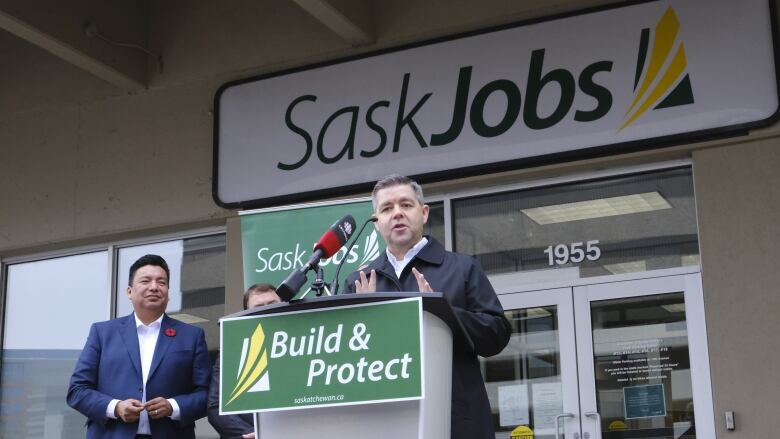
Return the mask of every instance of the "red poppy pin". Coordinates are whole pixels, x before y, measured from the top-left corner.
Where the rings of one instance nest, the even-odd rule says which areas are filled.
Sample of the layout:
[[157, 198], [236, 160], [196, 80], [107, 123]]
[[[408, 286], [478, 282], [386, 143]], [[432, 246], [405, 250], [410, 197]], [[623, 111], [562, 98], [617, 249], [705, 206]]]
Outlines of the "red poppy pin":
[[169, 337], [174, 337], [176, 334], [176, 330], [173, 328], [167, 328], [165, 331], [165, 335]]

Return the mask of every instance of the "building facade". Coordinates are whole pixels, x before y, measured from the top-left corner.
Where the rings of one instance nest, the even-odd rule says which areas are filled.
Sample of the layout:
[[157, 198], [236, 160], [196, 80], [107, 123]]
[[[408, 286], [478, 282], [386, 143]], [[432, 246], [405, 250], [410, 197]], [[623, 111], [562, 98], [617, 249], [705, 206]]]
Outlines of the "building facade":
[[[0, 52], [7, 61], [0, 71], [0, 262], [2, 365], [0, 380], [0, 437], [68, 438], [83, 435], [83, 417], [65, 405], [66, 383], [91, 322], [128, 314], [126, 267], [140, 254], [159, 253], [173, 266], [170, 312], [206, 329], [211, 353], [219, 351], [218, 317], [240, 310], [244, 281], [240, 207], [220, 208], [214, 185], [220, 117], [225, 117], [217, 92], [226, 84], [346, 59], [360, 61], [464, 34], [539, 24], [595, 12], [654, 3], [575, 0], [528, 4], [519, 2], [363, 1], [269, 1], [261, 2], [145, 2], [0, 4]], [[601, 432], [603, 437], [769, 438], [780, 426], [773, 409], [780, 388], [770, 366], [780, 359], [780, 344], [773, 335], [780, 304], [771, 256], [780, 239], [774, 219], [780, 211], [780, 130], [772, 117], [762, 123], [722, 132], [713, 128], [689, 137], [655, 138], [623, 148], [528, 157], [485, 168], [450, 165], [447, 171], [418, 170], [416, 162], [374, 169], [336, 193], [288, 194], [261, 208], [272, 211], [311, 201], [326, 202], [369, 195], [365, 183], [390, 171], [421, 175], [432, 212], [428, 232], [456, 251], [474, 255], [487, 271], [513, 326], [512, 342], [501, 355], [482, 361], [498, 437], [508, 437], [517, 426], [528, 425], [540, 437]], [[199, 438], [217, 437], [204, 421], [197, 428]], [[694, 98], [701, 100], [699, 78], [690, 70]], [[774, 70], [774, 50], [756, 55]], [[751, 77], [753, 66], [732, 74], [735, 82]], [[262, 179], [262, 170], [255, 184], [271, 187], [278, 184], [275, 178]], [[683, 34], [690, 47], [697, 34]], [[115, 42], [142, 46], [148, 53]]]

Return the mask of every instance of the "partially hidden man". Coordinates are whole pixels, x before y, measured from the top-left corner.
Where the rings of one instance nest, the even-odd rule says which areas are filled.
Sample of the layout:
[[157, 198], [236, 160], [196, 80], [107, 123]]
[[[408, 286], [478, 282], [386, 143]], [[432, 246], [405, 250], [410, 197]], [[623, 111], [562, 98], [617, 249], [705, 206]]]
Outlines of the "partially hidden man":
[[[255, 439], [254, 415], [250, 413], [227, 415], [219, 415], [219, 409], [220, 403], [219, 399], [220, 387], [220, 364], [218, 358], [213, 367], [212, 378], [209, 391], [207, 412], [209, 422], [220, 435], [220, 439]], [[282, 302], [271, 284], [258, 283], [249, 287], [243, 295], [243, 310]]]
[[495, 437], [491, 412], [477, 356], [492, 356], [503, 350], [510, 338], [511, 328], [495, 292], [477, 261], [471, 256], [446, 251], [441, 243], [428, 236], [423, 236], [423, 228], [428, 219], [429, 207], [424, 204], [422, 189], [415, 181], [401, 175], [390, 175], [376, 183], [372, 195], [374, 214], [377, 218], [376, 227], [387, 244], [387, 251], [366, 267], [347, 277], [345, 289], [347, 293], [359, 293], [403, 291], [441, 292], [454, 310], [474, 344], [474, 349], [456, 343], [453, 347], [451, 434], [452, 439], [491, 439]]
[[93, 324], [70, 381], [66, 403], [87, 417], [87, 439], [117, 439], [195, 439], [195, 421], [206, 415], [206, 404], [211, 367], [203, 329], [170, 318], [165, 312], [168, 301], [169, 269], [164, 259], [156, 255], [146, 255], [137, 260], [130, 268], [127, 295], [133, 306], [133, 313], [116, 319]]

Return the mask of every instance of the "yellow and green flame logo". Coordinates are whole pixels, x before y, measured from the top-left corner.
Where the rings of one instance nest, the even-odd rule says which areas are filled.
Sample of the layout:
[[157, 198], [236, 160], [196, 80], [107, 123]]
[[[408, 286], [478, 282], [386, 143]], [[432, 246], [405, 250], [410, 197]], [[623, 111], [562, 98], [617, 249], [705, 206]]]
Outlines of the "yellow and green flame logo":
[[684, 44], [679, 38], [680, 23], [674, 10], [670, 5], [655, 26], [652, 47], [648, 56], [650, 29], [646, 28], [642, 30], [634, 86], [634, 98], [624, 117], [624, 122], [618, 131], [618, 133], [633, 123], [651, 108], [658, 109], [690, 104], [694, 102], [690, 78], [687, 72], [687, 63]]
[[269, 378], [267, 369], [268, 363], [267, 351], [264, 347], [265, 335], [261, 324], [258, 324], [251, 337], [244, 339], [240, 361], [237, 376], [237, 381], [232, 391], [226, 404], [229, 404], [241, 395], [247, 392], [265, 391], [270, 390]]

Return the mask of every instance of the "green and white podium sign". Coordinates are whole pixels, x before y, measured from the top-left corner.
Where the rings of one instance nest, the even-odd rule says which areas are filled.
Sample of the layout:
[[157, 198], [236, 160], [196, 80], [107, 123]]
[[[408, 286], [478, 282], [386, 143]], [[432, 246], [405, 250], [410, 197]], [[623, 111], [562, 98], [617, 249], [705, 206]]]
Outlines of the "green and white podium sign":
[[220, 413], [227, 414], [411, 400], [423, 398], [422, 317], [422, 303], [420, 297], [397, 300], [293, 312], [222, 319], [221, 324], [221, 388]]

